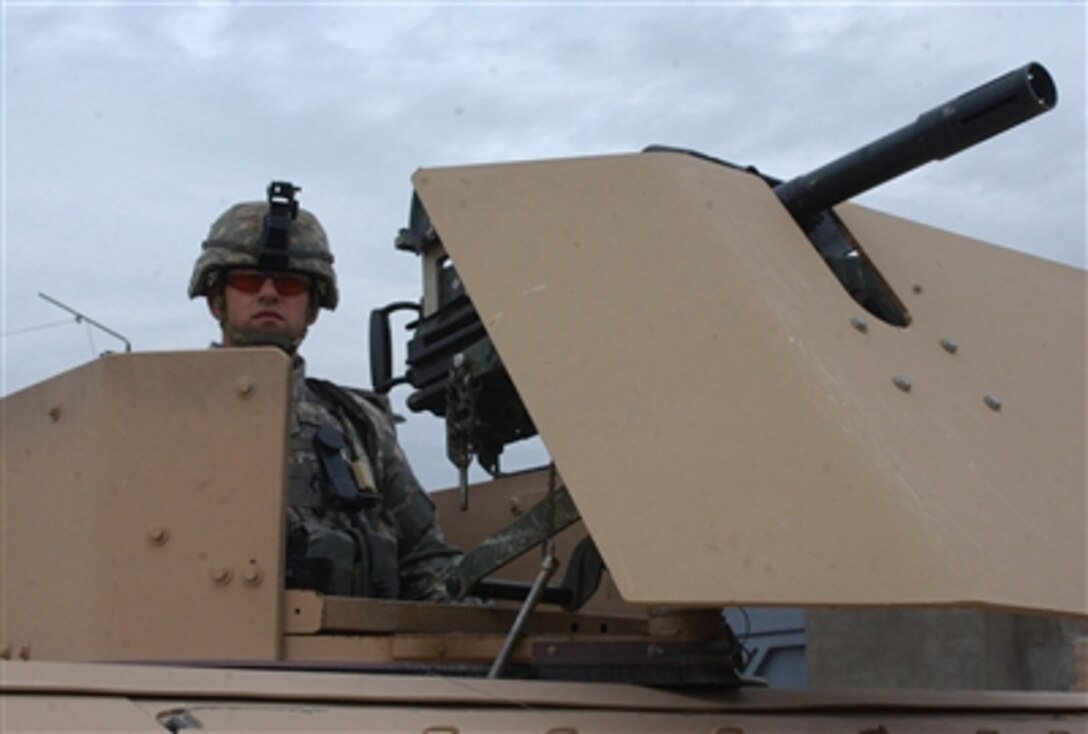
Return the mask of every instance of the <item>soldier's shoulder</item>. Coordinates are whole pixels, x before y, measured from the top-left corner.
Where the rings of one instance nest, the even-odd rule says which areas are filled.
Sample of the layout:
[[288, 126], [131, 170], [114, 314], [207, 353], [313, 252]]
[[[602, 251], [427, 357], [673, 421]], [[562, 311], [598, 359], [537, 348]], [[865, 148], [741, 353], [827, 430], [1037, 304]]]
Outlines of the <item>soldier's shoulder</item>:
[[392, 407], [387, 395], [370, 390], [356, 387], [337, 384], [330, 381], [311, 377], [306, 377], [306, 383], [311, 390], [325, 400], [341, 402], [349, 399], [356, 404], [369, 415], [392, 423], [394, 419]]
[[342, 386], [342, 388], [358, 401], [367, 406], [375, 408], [383, 413], [388, 419], [392, 420], [394, 416], [391, 403], [387, 395], [366, 389], [360, 388]]

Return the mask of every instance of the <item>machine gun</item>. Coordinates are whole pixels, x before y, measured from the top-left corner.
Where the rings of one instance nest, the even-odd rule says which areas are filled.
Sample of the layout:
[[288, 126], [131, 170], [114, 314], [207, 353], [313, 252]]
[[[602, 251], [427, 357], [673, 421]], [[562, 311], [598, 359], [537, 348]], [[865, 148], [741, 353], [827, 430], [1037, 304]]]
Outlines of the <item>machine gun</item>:
[[[422, 257], [423, 297], [420, 303], [395, 303], [372, 312], [370, 328], [370, 357], [373, 388], [384, 393], [397, 384], [410, 383], [415, 389], [406, 402], [412, 411], [428, 411], [447, 420], [449, 458], [459, 468], [463, 486], [472, 457], [493, 476], [499, 472], [499, 457], [506, 444], [535, 435], [536, 430], [478, 316], [418, 196], [413, 196], [409, 224], [397, 236], [396, 247]], [[930, 161], [948, 157], [1055, 107], [1057, 90], [1049, 72], [1038, 63], [1029, 63], [928, 111], [913, 122], [811, 172], [784, 182], [750, 168], [744, 169], [764, 179], [851, 296], [872, 314], [891, 325], [907, 326], [910, 315], [866, 255], [864, 249], [834, 212], [833, 206]], [[407, 326], [414, 332], [407, 345], [407, 372], [398, 378], [392, 376], [390, 313], [410, 309], [419, 317]], [[737, 169], [735, 164], [688, 150], [650, 145], [644, 153], [682, 152]]]

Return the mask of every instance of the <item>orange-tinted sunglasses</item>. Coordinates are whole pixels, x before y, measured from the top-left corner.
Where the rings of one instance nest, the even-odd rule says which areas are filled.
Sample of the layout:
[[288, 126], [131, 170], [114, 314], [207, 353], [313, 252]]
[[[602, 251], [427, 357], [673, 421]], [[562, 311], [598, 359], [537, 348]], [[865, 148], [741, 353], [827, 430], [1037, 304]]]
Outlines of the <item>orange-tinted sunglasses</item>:
[[306, 275], [295, 272], [269, 272], [250, 270], [232, 269], [226, 274], [226, 284], [235, 289], [248, 294], [257, 293], [262, 287], [265, 281], [270, 279], [277, 293], [282, 296], [295, 296], [311, 290], [311, 279]]

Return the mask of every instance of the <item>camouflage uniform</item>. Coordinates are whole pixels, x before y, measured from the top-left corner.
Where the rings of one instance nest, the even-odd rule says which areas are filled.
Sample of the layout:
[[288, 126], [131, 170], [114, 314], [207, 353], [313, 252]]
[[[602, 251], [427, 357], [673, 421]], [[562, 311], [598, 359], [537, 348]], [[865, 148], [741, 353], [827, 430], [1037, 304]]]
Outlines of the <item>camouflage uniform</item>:
[[[377, 396], [356, 392], [347, 393], [357, 407], [353, 418], [343, 405], [329, 399], [322, 384], [305, 378], [304, 361], [297, 357], [294, 375], [290, 453], [288, 527], [289, 575], [304, 565], [292, 567], [293, 558], [321, 559], [330, 572], [322, 585], [327, 593], [436, 601], [450, 601], [444, 582], [461, 554], [446, 542], [435, 523], [433, 504], [419, 485], [396, 438], [391, 418]], [[352, 511], [341, 506], [314, 442], [322, 426], [331, 427], [344, 437], [344, 466], [351, 466], [350, 481], [366, 500], [363, 509]]]
[[[295, 356], [289, 469], [287, 586], [314, 589], [331, 594], [441, 601], [451, 600], [443, 581], [460, 559], [460, 552], [446, 543], [434, 520], [434, 506], [416, 480], [396, 439], [390, 412], [382, 396], [340, 388], [330, 383], [306, 378], [304, 361], [295, 353], [306, 332], [287, 339], [239, 331], [222, 318], [221, 326], [233, 345], [275, 345]], [[272, 182], [268, 202], [248, 202], [232, 206], [213, 223], [190, 278], [189, 297], [220, 297], [226, 271], [235, 267], [302, 272], [312, 277], [311, 305], [332, 310], [339, 301], [332, 256], [323, 227], [311, 213], [297, 208], [291, 183]]]

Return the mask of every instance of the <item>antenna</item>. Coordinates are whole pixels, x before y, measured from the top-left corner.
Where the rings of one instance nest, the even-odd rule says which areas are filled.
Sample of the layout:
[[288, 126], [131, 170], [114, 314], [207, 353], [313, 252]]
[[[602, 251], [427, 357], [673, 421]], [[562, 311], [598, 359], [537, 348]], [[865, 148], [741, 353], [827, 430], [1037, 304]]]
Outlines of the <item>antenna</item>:
[[131, 344], [127, 338], [120, 334], [74, 309], [39, 291], [39, 297], [68, 312], [75, 316], [76, 323], [85, 322], [118, 339], [125, 344], [125, 352], [131, 352]]

